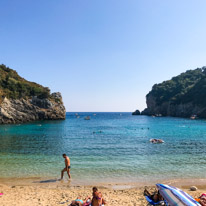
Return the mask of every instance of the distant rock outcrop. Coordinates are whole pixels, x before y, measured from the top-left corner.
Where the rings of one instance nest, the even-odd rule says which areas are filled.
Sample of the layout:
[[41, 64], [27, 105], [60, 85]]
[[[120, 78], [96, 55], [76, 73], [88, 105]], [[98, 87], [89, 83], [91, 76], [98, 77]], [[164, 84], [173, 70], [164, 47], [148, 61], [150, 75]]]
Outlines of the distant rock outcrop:
[[148, 108], [145, 108], [141, 113], [141, 115], [149, 115]]
[[0, 95], [1, 93], [0, 100], [0, 124], [11, 124], [27, 122], [39, 120], [52, 120], [65, 119], [66, 112], [63, 103], [61, 94], [59, 92], [50, 94], [50, 90], [46, 87], [42, 87], [41, 85], [28, 81], [22, 78], [13, 70], [0, 64]]
[[133, 112], [132, 115], [140, 115], [140, 111], [138, 110], [137, 110]]
[[146, 99], [147, 107], [144, 111], [141, 112], [142, 115], [160, 115], [164, 116], [185, 117], [190, 117], [194, 115], [201, 118], [206, 118], [206, 68], [202, 67], [194, 70], [190, 70], [177, 76], [172, 78], [171, 80], [165, 81], [159, 84], [155, 84], [150, 92], [146, 95]]

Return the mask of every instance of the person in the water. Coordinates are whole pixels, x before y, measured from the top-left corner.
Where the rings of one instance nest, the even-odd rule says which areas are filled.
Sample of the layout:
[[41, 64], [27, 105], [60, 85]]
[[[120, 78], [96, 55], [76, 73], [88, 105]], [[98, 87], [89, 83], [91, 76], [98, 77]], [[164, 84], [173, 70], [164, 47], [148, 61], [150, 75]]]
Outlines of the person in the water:
[[70, 167], [71, 169], [70, 164], [70, 158], [65, 154], [62, 155], [65, 160], [65, 167], [61, 172], [61, 181], [63, 178], [64, 172], [67, 172], [69, 179], [71, 178], [70, 171]]

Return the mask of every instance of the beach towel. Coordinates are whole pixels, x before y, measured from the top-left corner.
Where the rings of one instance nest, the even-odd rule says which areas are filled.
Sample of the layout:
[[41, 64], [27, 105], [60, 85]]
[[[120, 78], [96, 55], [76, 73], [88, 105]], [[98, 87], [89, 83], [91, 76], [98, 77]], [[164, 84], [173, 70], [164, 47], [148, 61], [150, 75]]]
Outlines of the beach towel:
[[86, 202], [88, 203], [84, 203], [83, 206], [91, 206], [91, 202]]
[[149, 205], [165, 205], [164, 201], [154, 202], [151, 198], [150, 196], [145, 196], [146, 199]]

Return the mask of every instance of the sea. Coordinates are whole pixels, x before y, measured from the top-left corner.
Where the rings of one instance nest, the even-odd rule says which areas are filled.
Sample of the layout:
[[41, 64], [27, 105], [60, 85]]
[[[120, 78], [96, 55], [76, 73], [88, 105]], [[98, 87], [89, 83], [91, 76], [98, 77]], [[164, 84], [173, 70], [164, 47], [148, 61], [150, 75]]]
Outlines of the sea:
[[[107, 183], [121, 183], [144, 182], [154, 181], [159, 182], [171, 179], [206, 179], [206, 120], [194, 120], [182, 118], [166, 117], [134, 116], [129, 113], [85, 113], [81, 112], [75, 113], [70, 112], [66, 114], [66, 120], [59, 121], [42, 121], [23, 124], [11, 125], [0, 125], [0, 178], [40, 178], [44, 179], [55, 178], [60, 178], [60, 172], [64, 167], [64, 160], [61, 155], [65, 153], [70, 157], [71, 163], [71, 170], [72, 180], [84, 183], [92, 183], [96, 182]], [[149, 140], [153, 138], [163, 139], [165, 143], [159, 144], [152, 144]], [[90, 116], [90, 120], [85, 120], [85, 116]]]

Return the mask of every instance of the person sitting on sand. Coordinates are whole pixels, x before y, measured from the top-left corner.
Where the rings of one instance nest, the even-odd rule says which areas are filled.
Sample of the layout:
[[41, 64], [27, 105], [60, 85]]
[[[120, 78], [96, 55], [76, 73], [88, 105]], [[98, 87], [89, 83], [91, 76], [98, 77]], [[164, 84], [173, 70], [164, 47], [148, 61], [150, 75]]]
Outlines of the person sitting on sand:
[[152, 195], [146, 188], [144, 191], [144, 195], [149, 197], [156, 203], [160, 201], [163, 201], [164, 199], [160, 193], [159, 190], [156, 192], [155, 191]]
[[64, 154], [62, 155], [65, 160], [65, 167], [61, 172], [61, 181], [63, 178], [64, 172], [66, 171], [70, 180], [71, 177], [70, 172], [70, 167], [71, 169], [70, 164], [70, 159], [67, 155], [66, 157], [66, 154]]
[[155, 203], [156, 201], [156, 203], [160, 201], [163, 201], [164, 200], [162, 196], [159, 192], [159, 189], [157, 193], [153, 195], [153, 199]]
[[205, 206], [206, 206], [206, 194], [204, 193], [197, 199], [195, 199], [196, 201], [200, 203], [200, 205]]
[[102, 197], [102, 194], [103, 193], [99, 192], [97, 197], [98, 201], [98, 205], [100, 206], [104, 205], [103, 202], [104, 201]]
[[93, 196], [91, 204], [93, 206], [102, 206], [106, 204], [106, 203], [102, 196], [102, 193], [98, 191], [97, 187], [93, 187], [92, 191], [93, 190], [92, 196]]

